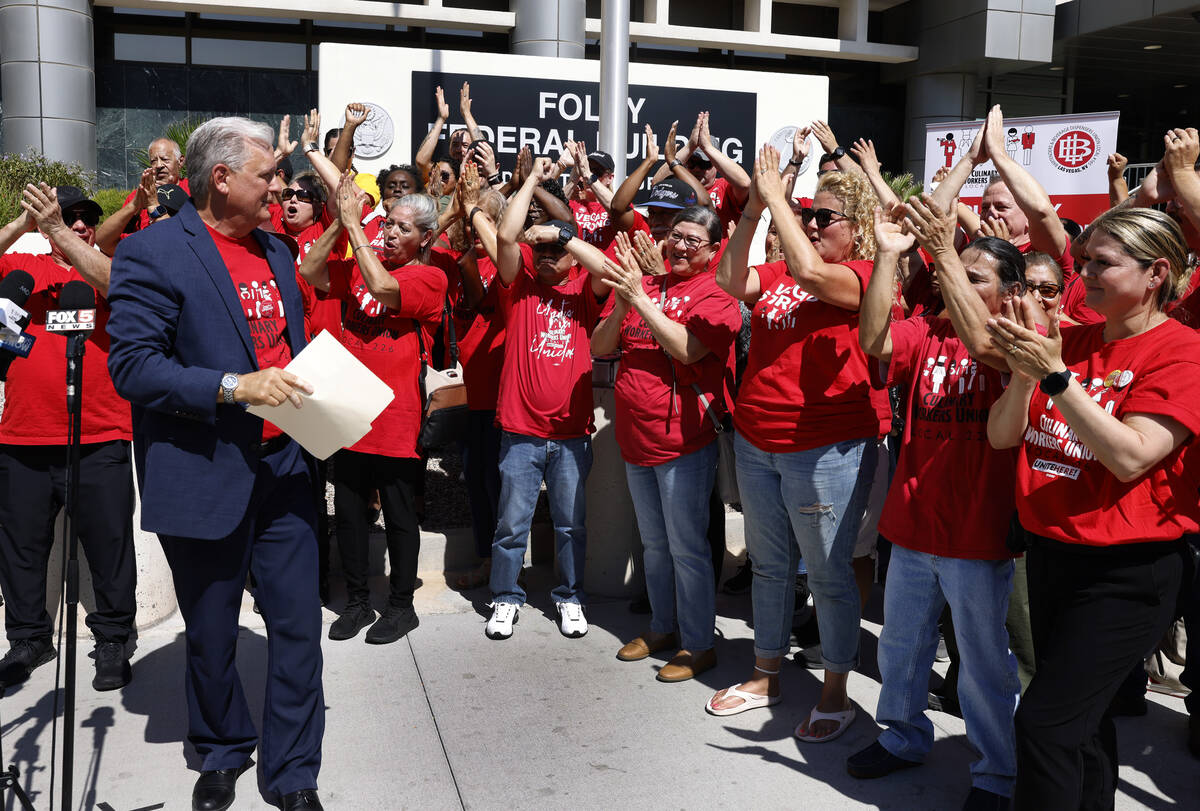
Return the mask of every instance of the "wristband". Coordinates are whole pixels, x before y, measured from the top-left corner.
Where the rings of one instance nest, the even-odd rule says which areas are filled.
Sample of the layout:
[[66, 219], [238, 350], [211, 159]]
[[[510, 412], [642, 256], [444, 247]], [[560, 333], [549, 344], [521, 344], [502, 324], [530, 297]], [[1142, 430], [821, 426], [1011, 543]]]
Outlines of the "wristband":
[[1062, 393], [1068, 386], [1072, 376], [1070, 370], [1064, 370], [1060, 372], [1055, 372], [1048, 375], [1039, 382], [1039, 389], [1044, 393], [1052, 397]]
[[677, 166], [684, 164], [680, 159], [677, 158], [670, 161], [668, 165], [669, 169], [673, 169]]
[[468, 224], [473, 224], [473, 220], [474, 216], [478, 213], [482, 213], [480, 207], [474, 206], [470, 211], [467, 218]]
[[788, 161], [787, 164], [789, 166], [800, 166], [804, 161], [798, 161], [793, 158]]
[[489, 185], [496, 185], [502, 181], [501, 173], [498, 170], [497, 172], [488, 177], [487, 181]]
[[372, 247], [368, 244], [365, 244], [358, 246], [353, 249], [352, 253], [356, 253], [359, 249], [366, 248], [370, 248]]

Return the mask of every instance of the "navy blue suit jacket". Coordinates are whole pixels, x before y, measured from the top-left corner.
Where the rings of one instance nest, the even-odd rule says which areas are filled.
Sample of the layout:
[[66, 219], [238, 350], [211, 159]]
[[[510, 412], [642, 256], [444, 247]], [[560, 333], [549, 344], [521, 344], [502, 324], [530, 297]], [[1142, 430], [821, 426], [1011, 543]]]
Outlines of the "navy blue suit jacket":
[[[107, 327], [111, 342], [109, 368], [116, 391], [132, 403], [134, 443], [141, 499], [141, 526], [147, 531], [190, 538], [217, 539], [230, 535], [245, 516], [256, 474], [263, 422], [237, 405], [217, 404], [221, 376], [226, 372], [249, 373], [259, 369], [252, 340], [239, 295], [214, 242], [190, 201], [174, 217], [122, 240], [113, 259], [108, 300], [112, 310]], [[294, 355], [305, 346], [303, 305], [292, 257], [282, 243], [259, 229], [253, 233], [266, 253], [283, 304], [288, 338]]]

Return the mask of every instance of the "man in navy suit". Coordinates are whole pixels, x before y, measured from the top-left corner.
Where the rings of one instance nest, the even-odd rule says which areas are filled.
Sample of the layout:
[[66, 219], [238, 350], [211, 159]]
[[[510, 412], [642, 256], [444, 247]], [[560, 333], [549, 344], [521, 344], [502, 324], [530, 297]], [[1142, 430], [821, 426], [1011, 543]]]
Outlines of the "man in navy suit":
[[[186, 146], [192, 198], [175, 217], [123, 240], [114, 256], [109, 295], [110, 370], [116, 390], [133, 404], [133, 430], [144, 529], [158, 534], [171, 567], [179, 605], [186, 624], [186, 686], [190, 740], [204, 762], [191, 799], [194, 811], [219, 811], [233, 804], [235, 783], [258, 744], [264, 785], [290, 811], [321, 808], [316, 792], [324, 718], [317, 551], [310, 467], [297, 444], [269, 423], [246, 412], [246, 405], [301, 406], [300, 390], [311, 393], [310, 385], [282, 369], [305, 344], [302, 300], [290, 252], [257, 227], [268, 220], [268, 195], [283, 188], [275, 172], [271, 128], [242, 118], [216, 118], [197, 128]], [[269, 638], [266, 704], [259, 742], [235, 665], [239, 609], [248, 570], [253, 572]]]

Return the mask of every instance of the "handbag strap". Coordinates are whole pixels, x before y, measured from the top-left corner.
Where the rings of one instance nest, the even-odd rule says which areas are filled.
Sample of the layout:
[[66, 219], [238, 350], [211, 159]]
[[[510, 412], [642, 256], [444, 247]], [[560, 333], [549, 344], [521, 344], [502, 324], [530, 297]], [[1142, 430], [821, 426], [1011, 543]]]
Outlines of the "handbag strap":
[[459, 350], [449, 296], [447, 295], [444, 300], [444, 304], [442, 318], [442, 322], [444, 329], [444, 335], [447, 336], [450, 354], [451, 364], [456, 366], [459, 362]]
[[[696, 383], [692, 383], [691, 386], [705, 410], [706, 414], [712, 422], [717, 433], [722, 433], [724, 428], [720, 420], [716, 415], [712, 402], [708, 396], [704, 394]], [[673, 400], [677, 382], [677, 376], [674, 361], [664, 347], [663, 349], [672, 373], [672, 396]], [[667, 281], [668, 277], [664, 276], [660, 292], [659, 310], [665, 314], [665, 304], [668, 285]]]

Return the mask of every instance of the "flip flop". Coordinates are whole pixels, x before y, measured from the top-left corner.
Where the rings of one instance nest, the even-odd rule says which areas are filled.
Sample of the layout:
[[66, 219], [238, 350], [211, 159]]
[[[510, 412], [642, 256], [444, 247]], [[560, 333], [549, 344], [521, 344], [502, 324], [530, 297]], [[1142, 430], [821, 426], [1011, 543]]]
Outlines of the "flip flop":
[[844, 734], [856, 718], [856, 709], [852, 706], [844, 711], [829, 713], [818, 711], [814, 705], [808, 718], [808, 729], [811, 730], [814, 723], [825, 720], [838, 722], [839, 726], [830, 734], [819, 737], [801, 733], [801, 728], [799, 724], [793, 733], [801, 741], [813, 743], [824, 743], [829, 742]]
[[726, 689], [725, 694], [722, 698], [733, 697], [741, 698], [743, 703], [732, 707], [720, 709], [713, 706], [716, 696], [711, 697], [706, 704], [706, 711], [710, 714], [716, 716], [730, 716], [754, 709], [772, 706], [778, 704], [782, 699], [781, 695], [772, 696], [755, 694], [738, 689], [740, 685], [736, 685]]

